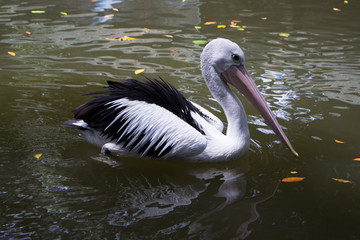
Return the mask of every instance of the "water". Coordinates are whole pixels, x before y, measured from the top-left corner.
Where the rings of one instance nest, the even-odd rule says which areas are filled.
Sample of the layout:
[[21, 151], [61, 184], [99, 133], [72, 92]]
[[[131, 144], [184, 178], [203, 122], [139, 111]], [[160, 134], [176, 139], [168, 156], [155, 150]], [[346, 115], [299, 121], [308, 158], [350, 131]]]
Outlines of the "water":
[[[0, 223], [0, 236], [5, 239], [263, 239], [359, 239], [360, 162], [353, 160], [360, 157], [359, 144], [360, 92], [360, 63], [359, 3], [355, 1], [243, 1], [83, 1], [25, 1], [13, 0], [0, 3], [0, 69], [0, 196], [1, 200]], [[147, 76], [164, 78], [182, 91], [185, 96], [209, 109], [225, 121], [221, 108], [211, 97], [201, 77], [199, 59], [203, 46], [194, 44], [192, 40], [210, 40], [217, 37], [227, 38], [239, 43], [246, 55], [246, 65], [301, 158], [296, 161], [265, 124], [253, 108], [241, 97], [247, 112], [252, 140], [250, 153], [244, 159], [224, 164], [191, 164], [162, 162], [125, 158], [104, 158], [99, 154], [100, 150], [88, 144], [72, 130], [61, 127], [61, 122], [72, 118], [71, 110], [88, 99], [80, 94], [100, 89], [107, 80], [119, 80], [135, 76], [134, 70], [144, 68]], [[292, 183], [280, 182], [286, 176], [305, 177], [303, 181]], [[232, 20], [238, 20], [243, 29], [229, 27]], [[113, 40], [125, 36], [136, 39]], [[214, 20], [216, 25], [203, 25]], [[216, 28], [225, 24], [227, 28]]]

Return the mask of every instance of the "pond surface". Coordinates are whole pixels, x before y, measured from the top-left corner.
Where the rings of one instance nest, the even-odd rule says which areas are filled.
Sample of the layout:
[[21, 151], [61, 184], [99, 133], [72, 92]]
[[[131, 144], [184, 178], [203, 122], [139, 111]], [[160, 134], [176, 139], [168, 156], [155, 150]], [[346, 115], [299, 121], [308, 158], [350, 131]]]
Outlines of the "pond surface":
[[[76, 1], [9, 0], [0, 2], [0, 200], [0, 237], [6, 239], [291, 239], [359, 239], [360, 193], [360, 146], [359, 142], [360, 96], [360, 55], [359, 2], [354, 0], [304, 1], [277, 0], [263, 1], [193, 1], [189, 0], [165, 1], [80, 0]], [[62, 128], [61, 123], [72, 118], [72, 109], [91, 98], [80, 94], [98, 90], [109, 80], [122, 80], [130, 77], [143, 79], [133, 71], [144, 68], [146, 76], [153, 78], [161, 77], [177, 87], [188, 98], [209, 109], [226, 122], [222, 109], [212, 98], [201, 76], [199, 61], [203, 45], [194, 44], [194, 40], [210, 40], [222, 36], [236, 42], [243, 48], [246, 56], [246, 66], [273, 110], [300, 157], [297, 161], [269, 129], [251, 105], [241, 97], [247, 113], [252, 141], [249, 155], [235, 162], [216, 164], [188, 164], [100, 156], [100, 149], [87, 144], [74, 130]], [[284, 177], [299, 177], [297, 182], [281, 182]]]

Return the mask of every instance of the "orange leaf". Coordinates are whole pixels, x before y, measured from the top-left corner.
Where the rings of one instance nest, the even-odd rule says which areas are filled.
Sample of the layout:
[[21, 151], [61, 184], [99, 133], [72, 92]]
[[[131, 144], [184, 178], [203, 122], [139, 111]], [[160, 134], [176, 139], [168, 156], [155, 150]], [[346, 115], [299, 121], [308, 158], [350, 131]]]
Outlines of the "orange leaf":
[[240, 22], [240, 20], [231, 20], [230, 23], [230, 25], [237, 25], [238, 22]]
[[169, 38], [173, 38], [173, 36], [171, 35], [162, 35]]
[[216, 22], [205, 22], [204, 25], [207, 25], [216, 24]]
[[339, 143], [343, 144], [345, 142], [335, 139], [334, 137], [334, 141], [337, 143]]
[[336, 178], [332, 178], [333, 180], [341, 183], [351, 183], [351, 181], [349, 180], [342, 179]]
[[359, 161], [360, 161], [360, 158], [355, 158], [352, 160]]
[[333, 8], [334, 11], [341, 11], [341, 9], [337, 8]]
[[115, 15], [113, 14], [109, 14], [104, 16], [105, 18], [109, 17], [113, 17]]
[[304, 177], [285, 177], [287, 178], [283, 178], [282, 181], [283, 182], [299, 182], [304, 180]]

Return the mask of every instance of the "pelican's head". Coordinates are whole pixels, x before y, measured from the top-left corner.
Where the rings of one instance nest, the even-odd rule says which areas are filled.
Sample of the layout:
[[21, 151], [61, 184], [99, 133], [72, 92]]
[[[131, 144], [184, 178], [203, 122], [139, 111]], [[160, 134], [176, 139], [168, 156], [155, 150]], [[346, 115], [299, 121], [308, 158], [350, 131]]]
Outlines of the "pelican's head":
[[[215, 84], [222, 82], [232, 85], [240, 91], [258, 111], [280, 139], [290, 150], [297, 158], [299, 156], [292, 146], [265, 100], [261, 94], [254, 81], [245, 67], [245, 57], [241, 48], [235, 43], [229, 40], [221, 38], [217, 38], [206, 45], [201, 55], [201, 64], [204, 77], [206, 81], [218, 81], [216, 82], [207, 82], [208, 85]], [[219, 77], [209, 76], [209, 75], [214, 74]]]

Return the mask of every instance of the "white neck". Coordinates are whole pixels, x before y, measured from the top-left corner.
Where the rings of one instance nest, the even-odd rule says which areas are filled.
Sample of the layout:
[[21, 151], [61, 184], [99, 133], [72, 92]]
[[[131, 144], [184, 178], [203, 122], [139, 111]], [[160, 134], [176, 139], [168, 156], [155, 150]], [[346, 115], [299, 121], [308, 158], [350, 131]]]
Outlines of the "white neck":
[[241, 102], [235, 94], [231, 90], [228, 85], [221, 80], [220, 77], [212, 66], [208, 64], [203, 64], [202, 69], [203, 75], [206, 82], [211, 93], [224, 110], [228, 123], [227, 131], [226, 136], [235, 140], [238, 141], [245, 138], [248, 142], [249, 136], [247, 117], [244, 108]]

